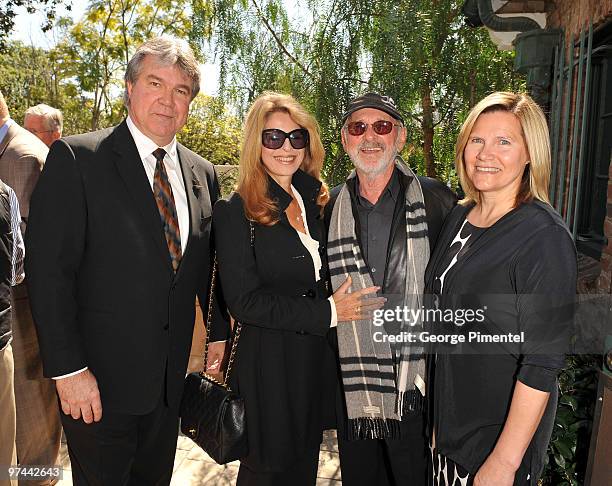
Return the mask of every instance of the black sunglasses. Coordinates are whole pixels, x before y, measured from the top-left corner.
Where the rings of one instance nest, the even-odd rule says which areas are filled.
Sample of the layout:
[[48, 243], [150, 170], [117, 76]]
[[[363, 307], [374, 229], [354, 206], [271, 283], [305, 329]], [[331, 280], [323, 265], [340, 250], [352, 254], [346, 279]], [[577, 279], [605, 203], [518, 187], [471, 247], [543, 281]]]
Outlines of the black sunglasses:
[[[389, 134], [392, 130], [394, 126], [401, 126], [390, 121], [384, 120], [380, 120], [371, 124], [372, 127], [375, 133], [379, 135], [384, 135]], [[361, 121], [354, 122], [348, 123], [347, 128], [350, 135], [355, 136], [361, 136], [367, 131], [367, 127], [371, 125]]]
[[285, 139], [289, 139], [291, 146], [295, 149], [303, 149], [309, 144], [309, 134], [307, 129], [299, 128], [287, 133], [279, 129], [265, 129], [262, 133], [262, 145], [269, 149], [279, 149], [284, 145]]

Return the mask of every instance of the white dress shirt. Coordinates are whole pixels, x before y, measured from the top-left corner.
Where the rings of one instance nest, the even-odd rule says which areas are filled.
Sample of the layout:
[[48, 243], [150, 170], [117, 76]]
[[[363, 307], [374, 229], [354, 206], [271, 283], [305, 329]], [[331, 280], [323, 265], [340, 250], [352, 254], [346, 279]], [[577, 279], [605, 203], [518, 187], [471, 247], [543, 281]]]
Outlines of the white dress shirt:
[[[181, 169], [178, 157], [176, 137], [167, 145], [162, 147], [166, 152], [163, 162], [167, 173], [174, 197], [179, 227], [182, 253], [184, 254], [186, 247], [189, 234], [189, 211], [186, 192]], [[135, 143], [150, 185], [153, 192], [154, 175], [156, 162], [153, 153], [159, 146], [138, 129], [129, 116], [126, 121], [129, 130]], [[87, 367], [74, 372], [53, 378], [54, 379], [64, 378], [75, 375], [87, 369]]]
[[[184, 254], [186, 247], [189, 234], [189, 211], [185, 186], [178, 157], [176, 137], [167, 145], [162, 147], [166, 152], [164, 163], [172, 190], [175, 202], [176, 209], [180, 234], [182, 254]], [[135, 125], [129, 116], [127, 118], [127, 125], [134, 140], [141, 159], [152, 190], [153, 190], [153, 185], [156, 162], [153, 152], [160, 147], [142, 133]]]

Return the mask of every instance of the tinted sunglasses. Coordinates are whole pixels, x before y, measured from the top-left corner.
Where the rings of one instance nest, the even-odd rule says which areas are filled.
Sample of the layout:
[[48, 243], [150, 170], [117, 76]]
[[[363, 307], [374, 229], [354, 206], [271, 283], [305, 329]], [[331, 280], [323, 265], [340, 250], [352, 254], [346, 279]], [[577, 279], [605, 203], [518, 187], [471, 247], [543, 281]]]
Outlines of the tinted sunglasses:
[[[375, 133], [379, 135], [384, 135], [389, 134], [392, 130], [394, 126], [401, 126], [390, 121], [384, 120], [380, 120], [371, 124], [372, 127]], [[366, 132], [367, 128], [370, 124], [360, 121], [348, 123], [347, 128], [350, 135], [355, 136], [361, 136]]]
[[279, 129], [266, 129], [262, 131], [262, 145], [269, 149], [279, 149], [284, 145], [285, 139], [289, 139], [291, 146], [295, 149], [303, 149], [309, 144], [309, 134], [307, 129], [299, 128], [287, 133]]

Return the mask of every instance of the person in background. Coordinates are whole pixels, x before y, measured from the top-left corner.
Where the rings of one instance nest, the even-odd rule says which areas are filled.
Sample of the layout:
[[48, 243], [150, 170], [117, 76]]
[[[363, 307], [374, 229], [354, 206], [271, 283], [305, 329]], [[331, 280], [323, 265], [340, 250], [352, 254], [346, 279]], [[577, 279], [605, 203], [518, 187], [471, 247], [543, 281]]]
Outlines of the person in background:
[[54, 141], [62, 137], [63, 127], [63, 116], [60, 110], [45, 104], [38, 104], [26, 110], [24, 118], [24, 128], [35, 135], [46, 145], [50, 147]]
[[314, 486], [316, 479], [320, 444], [323, 430], [334, 426], [333, 404], [335, 371], [333, 354], [326, 337], [330, 327], [338, 322], [356, 319], [382, 305], [380, 297], [365, 301], [364, 297], [377, 289], [372, 287], [350, 294], [346, 293], [350, 282], [345, 282], [331, 298], [326, 287], [327, 268], [322, 210], [330, 195], [319, 176], [325, 154], [316, 121], [293, 97], [268, 91], [257, 98], [250, 108], [245, 121], [237, 189], [228, 199], [218, 201], [213, 212], [213, 224], [221, 287], [231, 315], [243, 325], [230, 385], [245, 401], [249, 455], [242, 459], [237, 481], [238, 486]]
[[[0, 438], [0, 464], [3, 468], [8, 466], [17, 464], [15, 441], [16, 435], [16, 408], [14, 390], [14, 363], [11, 343], [12, 339], [11, 322], [11, 287], [23, 281], [24, 245], [20, 229], [20, 223], [21, 219], [17, 197], [10, 187], [0, 181]], [[18, 481], [1, 478], [0, 486], [16, 486]], [[2, 136], [0, 133], [0, 145]], [[1, 472], [6, 473], [6, 469]]]
[[543, 468], [554, 421], [557, 399], [557, 374], [564, 365], [567, 331], [571, 318], [576, 289], [576, 254], [572, 237], [562, 219], [549, 204], [548, 191], [551, 166], [548, 128], [544, 113], [528, 95], [497, 91], [483, 99], [471, 111], [461, 129], [456, 146], [455, 166], [466, 196], [447, 218], [426, 273], [426, 290], [441, 311], [481, 312], [483, 319], [470, 322], [456, 320], [436, 330], [468, 336], [471, 331], [487, 335], [524, 334], [524, 342], [516, 344], [505, 341], [480, 343], [466, 339], [465, 343], [436, 347], [430, 393], [433, 397], [432, 485], [513, 486], [536, 485]]
[[[399, 155], [406, 141], [407, 131], [401, 115], [392, 98], [375, 93], [367, 93], [352, 100], [343, 116], [342, 144], [355, 168], [345, 183], [333, 189], [326, 213], [331, 281], [334, 290], [338, 289], [347, 273], [351, 273], [353, 289], [377, 285], [388, 300], [385, 309], [420, 309], [424, 270], [444, 220], [456, 201], [454, 194], [441, 182], [414, 174]], [[420, 322], [408, 327], [406, 322], [387, 320], [382, 327], [368, 320], [336, 327], [330, 336], [338, 356], [339, 387], [337, 400], [338, 442], [343, 484], [347, 486], [396, 485], [425, 486], [427, 455], [423, 416], [425, 388], [425, 362], [422, 347], [408, 343], [396, 344], [374, 338], [382, 334], [393, 336], [420, 328]]]
[[[57, 465], [61, 435], [61, 428], [54, 383], [43, 375], [39, 344], [31, 312], [26, 279], [11, 288], [12, 308], [12, 348], [14, 360], [14, 388], [16, 408], [16, 438], [17, 458], [20, 465]], [[49, 149], [35, 136], [21, 127], [10, 116], [4, 96], [0, 95], [0, 173], [0, 178], [15, 191], [21, 211], [21, 232], [26, 235], [31, 195], [37, 183]], [[55, 482], [54, 478], [49, 479], [29, 478], [33, 481], [19, 481], [32, 486], [46, 486]]]

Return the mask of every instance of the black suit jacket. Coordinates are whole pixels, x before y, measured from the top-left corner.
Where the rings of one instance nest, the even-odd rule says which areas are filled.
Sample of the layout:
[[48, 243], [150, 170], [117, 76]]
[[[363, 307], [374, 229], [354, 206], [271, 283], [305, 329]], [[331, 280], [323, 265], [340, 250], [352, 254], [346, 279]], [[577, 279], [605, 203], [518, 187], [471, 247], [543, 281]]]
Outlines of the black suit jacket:
[[210, 265], [210, 237], [212, 206], [219, 194], [215, 171], [211, 164], [179, 144], [178, 151], [189, 206], [190, 222], [187, 246], [178, 271], [174, 274], [155, 200], [140, 157], [127, 125], [124, 121], [118, 127], [62, 139], [53, 145], [37, 186], [32, 196], [27, 238], [26, 270], [33, 314], [39, 337], [45, 376], [52, 377], [72, 372], [88, 366], [97, 379], [104, 409], [133, 414], [147, 413], [156, 405], [161, 393], [166, 392], [169, 405], [176, 405], [180, 399], [190, 348], [195, 315], [195, 294], [205, 303]]

